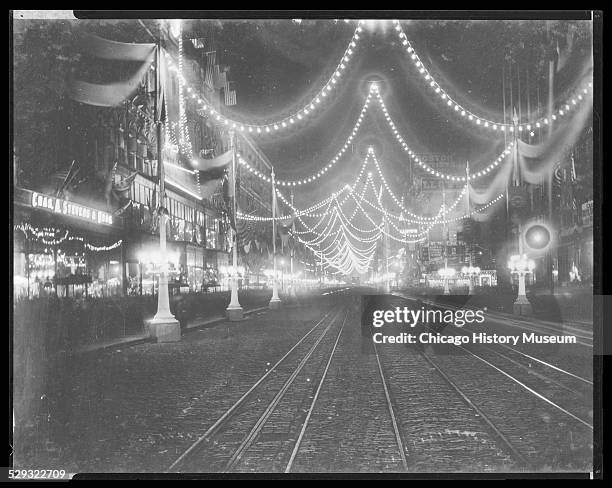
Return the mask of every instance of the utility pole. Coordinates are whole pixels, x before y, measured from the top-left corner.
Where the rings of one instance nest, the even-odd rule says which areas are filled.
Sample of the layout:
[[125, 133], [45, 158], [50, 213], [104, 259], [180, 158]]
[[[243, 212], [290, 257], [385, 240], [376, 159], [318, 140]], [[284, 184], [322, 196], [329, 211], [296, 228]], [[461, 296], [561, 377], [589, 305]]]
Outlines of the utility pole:
[[161, 39], [162, 33], [160, 25], [160, 32], [157, 40], [156, 57], [156, 95], [154, 108], [156, 129], [158, 166], [160, 191], [160, 198], [158, 210], [159, 224], [160, 252], [161, 259], [159, 272], [158, 291], [158, 303], [157, 312], [153, 319], [149, 321], [151, 337], [156, 338], [157, 342], [172, 342], [179, 341], [181, 337], [180, 324], [170, 311], [167, 270], [166, 223], [168, 219], [168, 213], [165, 203], [165, 178], [162, 145], [162, 109], [160, 105], [163, 99], [161, 95], [162, 91], [161, 80], [162, 44]]
[[275, 175], [274, 168], [272, 168], [271, 178], [272, 188], [272, 231], [273, 253], [273, 291], [269, 306], [270, 309], [280, 309], [281, 301], [278, 295], [277, 276], [276, 244], [276, 213], [277, 201], [275, 183]]
[[[469, 279], [468, 284], [468, 294], [472, 295], [474, 293], [473, 274], [474, 269], [473, 266], [473, 250], [472, 245], [470, 245], [469, 254], [469, 260], [468, 275]], [[467, 216], [468, 222], [471, 218], [470, 197], [470, 182], [469, 161], [466, 161], [466, 204]], [[466, 249], [468, 244], [466, 239]], [[470, 237], [470, 241], [473, 239]], [[465, 235], [465, 229], [464, 232]]]
[[[295, 298], [296, 294], [295, 290], [294, 267], [294, 256], [295, 242], [293, 242], [293, 246], [290, 247], [290, 296]], [[294, 193], [291, 189], [291, 204], [292, 210], [294, 203]], [[292, 221], [292, 231], [295, 231], [295, 223], [293, 218]]]
[[450, 291], [448, 279], [448, 259], [447, 254], [448, 240], [446, 218], [446, 210], [445, 189], [445, 185], [443, 180], [442, 183], [443, 186], [442, 191], [442, 196], [443, 204], [442, 202], [443, 210], [443, 231], [444, 253], [444, 288], [443, 295], [449, 295]]
[[237, 321], [243, 319], [243, 310], [239, 302], [238, 295], [238, 259], [237, 212], [237, 199], [236, 176], [236, 155], [235, 132], [231, 130], [229, 131], [230, 141], [230, 145], [232, 153], [232, 176], [230, 184], [233, 190], [232, 207], [234, 222], [234, 228], [232, 234], [233, 239], [232, 266], [233, 271], [231, 281], [231, 297], [230, 302], [226, 310], [227, 315], [230, 321]]

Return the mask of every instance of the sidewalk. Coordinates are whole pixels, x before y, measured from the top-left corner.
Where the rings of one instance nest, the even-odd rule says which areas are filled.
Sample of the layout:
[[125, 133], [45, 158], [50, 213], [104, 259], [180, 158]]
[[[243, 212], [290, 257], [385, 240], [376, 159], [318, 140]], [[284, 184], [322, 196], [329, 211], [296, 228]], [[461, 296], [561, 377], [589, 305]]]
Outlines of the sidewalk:
[[[75, 350], [75, 354], [79, 355], [112, 348], [117, 347], [127, 347], [147, 342], [154, 342], [147, 332], [138, 334], [114, 339], [107, 341], [94, 344], [90, 344], [80, 347]], [[182, 333], [188, 332], [216, 324], [228, 320], [224, 315], [205, 319], [200, 317], [195, 319], [186, 326]], [[245, 310], [242, 312], [246, 315], [266, 310], [268, 310], [267, 306]]]
[[[524, 323], [530, 323], [535, 325], [539, 324], [543, 326], [555, 328], [562, 326], [567, 330], [579, 333], [593, 334], [593, 321], [585, 320], [579, 320], [567, 319], [557, 322], [544, 319], [533, 314], [526, 316], [516, 315], [512, 313], [495, 310], [487, 309], [487, 315], [494, 319], [509, 320]], [[421, 296], [416, 296], [400, 293], [396, 293], [397, 296], [414, 300], [419, 299], [424, 303], [437, 306], [457, 309], [457, 307], [451, 304], [447, 304], [440, 302], [434, 302]], [[473, 307], [473, 305], [468, 306]]]

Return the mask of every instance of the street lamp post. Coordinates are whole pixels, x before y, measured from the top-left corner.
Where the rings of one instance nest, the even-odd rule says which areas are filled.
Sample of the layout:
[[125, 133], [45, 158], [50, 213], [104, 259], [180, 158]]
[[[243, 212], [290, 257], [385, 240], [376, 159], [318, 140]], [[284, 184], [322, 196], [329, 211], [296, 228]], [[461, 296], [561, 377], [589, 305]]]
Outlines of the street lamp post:
[[226, 310], [227, 315], [230, 321], [237, 321], [243, 319], [243, 310], [239, 302], [238, 295], [238, 251], [237, 247], [238, 243], [237, 236], [237, 204], [236, 199], [237, 195], [236, 190], [236, 166], [235, 143], [235, 133], [232, 129], [229, 134], [232, 153], [232, 180], [230, 184], [233, 190], [232, 209], [234, 220], [234, 228], [232, 233], [233, 239], [232, 267], [231, 288], [231, 297], [230, 302]]
[[468, 276], [468, 294], [470, 295], [474, 294], [474, 286], [473, 281], [475, 276], [477, 276], [480, 272], [480, 268], [478, 267], [473, 267], [470, 263], [470, 266], [462, 268], [462, 273]]
[[449, 278], [455, 275], [455, 269], [453, 268], [448, 268], [446, 258], [445, 261], [445, 267], [438, 270], [439, 275], [443, 277], [444, 287], [443, 295], [449, 295], [450, 293], [449, 282]]
[[160, 205], [158, 209], [159, 221], [160, 254], [161, 260], [158, 289], [158, 306], [156, 315], [149, 321], [150, 335], [160, 342], [172, 342], [179, 341], [181, 337], [180, 323], [176, 319], [170, 310], [167, 271], [166, 224], [168, 217], [165, 205], [165, 180], [162, 147], [162, 130], [161, 109], [158, 105], [159, 95], [161, 88], [160, 76], [161, 48], [161, 41], [158, 41], [156, 57], [157, 68], [156, 73], [156, 84], [157, 94], [155, 104], [155, 114], [157, 145], [157, 153], [160, 189]]
[[273, 291], [269, 306], [270, 309], [280, 309], [281, 301], [278, 295], [276, 255], [276, 206], [277, 202], [276, 199], [275, 176], [274, 169], [272, 168], [271, 176], [272, 184], [272, 231], [273, 253]]
[[532, 313], [532, 307], [526, 296], [526, 291], [525, 278], [527, 274], [533, 272], [535, 265], [534, 260], [528, 259], [526, 254], [520, 254], [511, 256], [508, 265], [509, 270], [514, 274], [518, 275], [519, 282], [518, 295], [516, 300], [513, 305], [513, 313], [520, 315], [528, 315]]

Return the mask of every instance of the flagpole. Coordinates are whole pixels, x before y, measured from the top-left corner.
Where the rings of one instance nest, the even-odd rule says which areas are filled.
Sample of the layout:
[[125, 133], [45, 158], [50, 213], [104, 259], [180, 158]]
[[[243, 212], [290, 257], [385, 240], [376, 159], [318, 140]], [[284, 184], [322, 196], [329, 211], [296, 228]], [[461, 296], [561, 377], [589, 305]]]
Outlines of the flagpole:
[[[290, 276], [291, 274], [290, 281], [290, 296], [295, 298], [296, 294], [295, 290], [294, 269], [294, 257], [295, 241], [294, 244], [290, 249]], [[293, 209], [294, 199], [294, 194], [292, 189], [291, 194], [291, 204]], [[292, 222], [292, 230], [295, 230], [294, 223], [294, 219]]]
[[[466, 196], [467, 218], [470, 223], [470, 231], [473, 232], [472, 224], [471, 220], [470, 197], [470, 178], [469, 161], [466, 161]], [[470, 235], [469, 265], [468, 288], [468, 295], [472, 295], [474, 291], [473, 276], [472, 277], [473, 267], [473, 247], [472, 245], [473, 241]], [[466, 246], [467, 248], [467, 241]]]
[[275, 184], [275, 177], [274, 168], [272, 168], [271, 176], [272, 188], [272, 231], [273, 253], [273, 291], [269, 306], [270, 309], [277, 309], [280, 307], [281, 301], [278, 295], [277, 278], [276, 246], [276, 210], [277, 202]]
[[450, 291], [448, 279], [448, 258], [447, 254], [448, 248], [448, 239], [446, 217], [446, 209], [445, 188], [445, 184], [442, 180], [442, 184], [443, 218], [443, 234], [444, 256], [444, 286], [443, 295], [449, 295]]
[[180, 323], [176, 319], [170, 310], [167, 271], [166, 225], [168, 214], [165, 205], [165, 178], [162, 149], [162, 121], [160, 104], [162, 103], [161, 90], [163, 90], [161, 83], [161, 32], [157, 43], [156, 62], [157, 60], [156, 80], [155, 121], [156, 125], [157, 151], [160, 191], [160, 201], [158, 209], [159, 222], [160, 254], [161, 258], [158, 288], [158, 304], [157, 313], [150, 322], [150, 334], [159, 342], [172, 342], [179, 341], [181, 337]]
[[231, 284], [231, 297], [230, 302], [226, 310], [229, 321], [237, 321], [243, 319], [243, 310], [239, 302], [238, 295], [238, 251], [237, 247], [238, 243], [237, 236], [237, 199], [236, 176], [236, 165], [235, 134], [234, 130], [230, 130], [230, 143], [232, 154], [232, 176], [230, 184], [233, 190], [232, 209], [234, 222], [233, 235], [232, 271]]

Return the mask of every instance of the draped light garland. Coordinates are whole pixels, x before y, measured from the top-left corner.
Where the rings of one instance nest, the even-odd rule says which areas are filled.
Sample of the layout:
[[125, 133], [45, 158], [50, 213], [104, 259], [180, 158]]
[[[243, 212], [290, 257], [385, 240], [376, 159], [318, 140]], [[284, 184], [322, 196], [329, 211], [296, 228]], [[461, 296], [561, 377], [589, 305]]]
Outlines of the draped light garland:
[[81, 242], [86, 249], [95, 252], [103, 252], [113, 250], [121, 246], [123, 240], [121, 239], [110, 245], [106, 246], [95, 246], [86, 241], [83, 237], [71, 235], [68, 230], [64, 230], [64, 235], [58, 238], [56, 238], [57, 233], [63, 231], [59, 229], [53, 229], [49, 227], [39, 228], [33, 226], [26, 222], [14, 226], [15, 230], [20, 230], [28, 238], [32, 238], [40, 241], [46, 246], [57, 246], [65, 242], [70, 242], [77, 241]]
[[[389, 114], [380, 93], [377, 84], [371, 86], [371, 92], [374, 92], [382, 110], [386, 120], [396, 139], [404, 151], [408, 153], [409, 157], [424, 170], [434, 176], [451, 181], [467, 181], [467, 176], [451, 175], [435, 170], [421, 160], [410, 148], [406, 143]], [[479, 177], [484, 176], [497, 167], [511, 152], [514, 142], [512, 141], [496, 159], [483, 169], [479, 170], [474, 173], [469, 175], [469, 180], [474, 180]]]
[[[438, 171], [426, 164], [411, 150], [389, 114], [376, 83], [372, 83], [360, 113], [349, 135], [335, 156], [319, 170], [309, 176], [293, 180], [276, 179], [276, 186], [272, 189], [291, 210], [291, 214], [275, 217], [276, 221], [295, 220], [307, 230], [301, 231], [294, 229], [289, 232], [295, 239], [317, 254], [330, 266], [345, 274], [355, 271], [366, 272], [379, 240], [385, 236], [402, 243], [423, 241], [433, 226], [457, 221], [483, 211], [500, 201], [504, 197], [503, 193], [478, 208], [457, 217], [448, 217], [470, 189], [469, 182], [486, 175], [497, 168], [515, 148], [513, 140], [493, 162], [471, 174], [453, 175]], [[442, 205], [435, 216], [421, 216], [412, 212], [398, 199], [385, 179], [373, 148], [369, 148], [357, 178], [352, 186], [348, 185], [317, 203], [301, 210], [290, 204], [277, 187], [303, 185], [317, 181], [337, 163], [353, 143], [373, 98], [376, 99], [395, 138], [404, 151], [423, 170], [440, 179], [465, 183], [456, 200], [449, 206]], [[186, 85], [186, 91], [199, 105], [199, 113], [222, 125], [243, 132], [262, 134], [275, 133], [290, 128], [325, 105], [324, 100], [340, 79], [350, 60], [362, 30], [360, 21], [342, 59], [333, 75], [311, 101], [291, 115], [270, 123], [260, 124], [241, 123], [224, 116], [211, 107], [208, 101], [191, 88], [183, 75], [182, 40], [179, 35], [179, 66], [175, 67], [169, 54], [166, 55], [170, 69], [177, 72], [179, 80], [179, 146], [185, 153], [191, 151], [185, 115], [182, 87]], [[399, 22], [394, 20], [395, 30], [419, 72], [450, 109], [477, 125], [501, 133], [528, 130], [550, 124], [573, 110], [588, 94], [592, 86], [591, 81], [579, 89], [574, 96], [556, 110], [551, 119], [541, 118], [533, 123], [501, 123], [479, 116], [463, 107], [444, 90], [431, 75], [408, 40]], [[371, 157], [381, 182], [381, 193], [376, 190], [370, 171], [359, 196], [355, 193]], [[239, 153], [237, 158], [240, 165], [266, 183], [272, 183], [271, 177], [250, 165]], [[381, 201], [383, 187], [400, 211], [399, 215], [387, 210]], [[237, 219], [267, 223], [275, 219], [237, 212]], [[359, 210], [373, 225], [369, 228], [360, 227], [353, 222]], [[406, 223], [415, 223], [425, 228], [408, 238]], [[363, 203], [381, 214], [382, 222], [378, 223], [364, 208]], [[342, 208], [351, 197], [356, 206], [350, 216]], [[378, 203], [373, 203], [365, 196], [369, 187], [377, 197]], [[309, 226], [301, 217], [317, 219], [314, 226]], [[315, 236], [311, 240], [306, 235]], [[312, 246], [318, 246], [318, 252]]]
[[[434, 176], [451, 181], [466, 181], [466, 176], [452, 175], [435, 170], [422, 161], [409, 147], [398, 130], [385, 105], [376, 83], [372, 83], [361, 111], [348, 137], [337, 153], [328, 163], [315, 173], [298, 180], [290, 180], [276, 179], [276, 183], [280, 186], [299, 186], [314, 182], [321, 178], [337, 163], [347, 150], [357, 134], [370, 105], [373, 96], [378, 103], [388, 124], [396, 139], [404, 151], [408, 153], [409, 157], [423, 169]], [[487, 174], [499, 166], [506, 156], [510, 154], [515, 142], [511, 142], [494, 161], [484, 168], [470, 174], [469, 179], [474, 180]], [[271, 182], [271, 177], [253, 167], [239, 155], [239, 163], [251, 173], [266, 182]]]
[[[281, 186], [299, 186], [316, 181], [320, 178], [335, 165], [348, 149], [354, 138], [357, 134], [367, 110], [368, 110], [371, 99], [371, 94], [368, 94], [361, 111], [354, 126], [350, 134], [343, 145], [337, 153], [326, 165], [311, 176], [296, 180], [290, 180], [276, 179], [276, 183]], [[270, 182], [271, 178], [258, 170], [250, 166], [243, 158], [240, 163], [257, 176], [264, 181]]]
[[[506, 132], [514, 132], [514, 124], [495, 121], [476, 114], [466, 108], [449, 95], [447, 91], [443, 89], [423, 63], [421, 59], [408, 39], [399, 21], [394, 19], [395, 30], [402, 44], [414, 65], [427, 84], [439, 97], [451, 111], [455, 112], [475, 125], [489, 129], [502, 135]], [[563, 103], [559, 107], [552, 116], [552, 121], [545, 117], [540, 117], [535, 122], [521, 123], [517, 125], [517, 129], [520, 133], [524, 130], [530, 131], [534, 128], [539, 128], [551, 124], [559, 118], [567, 114], [579, 104], [592, 89], [592, 82], [587, 82], [575, 90], [573, 95]]]
[[209, 114], [220, 123], [224, 125], [240, 131], [258, 135], [282, 132], [291, 128], [297, 123], [319, 111], [326, 105], [325, 100], [342, 78], [358, 46], [362, 29], [361, 25], [363, 21], [359, 21], [356, 29], [336, 68], [322, 88], [300, 109], [290, 115], [269, 123], [261, 124], [240, 122], [227, 117], [217, 112], [211, 105], [209, 101], [190, 86], [180, 70], [178, 70], [169, 53], [164, 53], [170, 70], [176, 72], [182, 83], [186, 85], [188, 94], [198, 103], [200, 109]]

